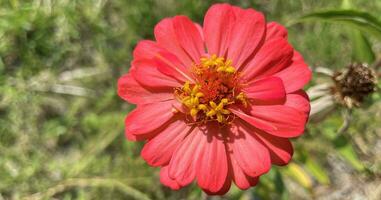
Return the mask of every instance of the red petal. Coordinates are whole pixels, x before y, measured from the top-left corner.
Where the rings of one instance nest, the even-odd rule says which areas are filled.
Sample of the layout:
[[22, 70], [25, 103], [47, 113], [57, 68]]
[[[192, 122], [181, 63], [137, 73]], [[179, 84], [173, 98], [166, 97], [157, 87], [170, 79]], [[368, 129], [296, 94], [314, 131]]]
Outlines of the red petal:
[[238, 188], [242, 190], [245, 190], [251, 187], [251, 186], [255, 186], [258, 182], [259, 177], [251, 177], [246, 175], [235, 159], [233, 155], [231, 155], [230, 158], [233, 171], [233, 179]]
[[176, 55], [181, 62], [182, 62], [184, 66], [189, 67], [191, 67], [193, 61], [191, 59], [184, 50], [181, 46], [175, 33], [175, 31], [173, 25], [173, 19], [171, 18], [167, 18], [162, 20], [155, 26], [154, 33], [158, 44], [163, 47], [170, 52]]
[[303, 60], [300, 60], [300, 58], [294, 56], [293, 60], [294, 59], [298, 59], [297, 60], [292, 62], [290, 66], [275, 74], [273, 75], [282, 79], [286, 89], [287, 93], [290, 93], [298, 90], [302, 88], [311, 80], [312, 74], [311, 70], [308, 68], [307, 64], [305, 64]]
[[201, 149], [200, 143], [204, 136], [202, 132], [196, 126], [190, 134], [185, 138], [177, 148], [174, 153], [172, 158], [169, 164], [169, 176], [173, 179], [177, 181], [182, 187], [189, 184], [194, 180], [196, 173], [196, 163], [199, 157]]
[[181, 187], [175, 180], [171, 179], [168, 175], [168, 169], [169, 167], [167, 166], [165, 166], [161, 168], [160, 173], [160, 182], [164, 185], [171, 188], [173, 190], [179, 190]]
[[210, 55], [215, 54], [219, 56], [224, 56], [226, 52], [229, 42], [229, 36], [233, 26], [235, 19], [235, 17], [231, 7], [229, 4], [216, 4], [211, 6], [207, 12], [204, 18], [204, 30], [205, 40], [208, 52]]
[[189, 73], [189, 72], [181, 63], [177, 58], [177, 57], [170, 53], [166, 52], [158, 52], [160, 53], [156, 54], [155, 59], [154, 59], [157, 65], [158, 70], [164, 74], [165, 74], [182, 82], [184, 82], [189, 81], [194, 82]]
[[298, 52], [299, 51], [294, 50], [294, 54], [292, 60], [295, 62], [304, 62], [303, 56]]
[[183, 86], [177, 80], [160, 72], [157, 68], [157, 63], [153, 60], [148, 60], [144, 59], [146, 60], [136, 60], [132, 62], [133, 70], [130, 70], [133, 77], [136, 80], [141, 84], [148, 87], [159, 88], [166, 88], [170, 87], [174, 88]]
[[209, 195], [222, 195], [226, 194], [229, 190], [230, 189], [232, 180], [230, 176], [228, 175], [221, 189], [215, 192], [210, 191], [206, 189], [203, 189], [203, 191]]
[[284, 165], [288, 164], [292, 157], [293, 153], [293, 148], [291, 142], [288, 140], [290, 139], [278, 137], [271, 135], [258, 131], [257, 130], [256, 135], [266, 146], [270, 151], [271, 160], [273, 164], [280, 165]]
[[283, 83], [281, 79], [277, 77], [267, 77], [250, 83], [244, 90], [246, 96], [252, 99], [259, 100], [267, 101], [274, 100], [283, 99], [285, 96], [285, 89], [283, 85]]
[[227, 153], [226, 155], [225, 145], [223, 140], [217, 138], [217, 135], [219, 135], [219, 131], [217, 126], [209, 126], [204, 136], [199, 144], [202, 148], [202, 151], [198, 159], [197, 168], [197, 181], [199, 186], [203, 189], [208, 191], [212, 193], [220, 191], [224, 185], [228, 172]]
[[265, 20], [263, 14], [252, 9], [248, 9], [244, 11], [238, 16], [233, 26], [233, 30], [231, 33], [229, 41], [228, 53], [227, 58], [232, 60], [235, 67], [239, 69], [244, 62], [253, 54], [258, 50], [264, 40], [266, 27]]
[[127, 140], [134, 141], [142, 141], [147, 140], [152, 138], [159, 133], [155, 131], [153, 131], [146, 134], [134, 135], [129, 131], [130, 130], [125, 129], [125, 138], [126, 136]]
[[248, 9], [242, 9], [241, 7], [235, 6], [231, 6], [234, 14], [236, 18], [237, 18], [245, 14], [245, 11]]
[[157, 102], [164, 101], [172, 99], [174, 99], [173, 92], [173, 88], [169, 88], [157, 89], [154, 90], [146, 88], [141, 85], [133, 78], [132, 78], [131, 74], [126, 74], [119, 78], [118, 83], [118, 95], [123, 99], [131, 103], [136, 104], [144, 104]]
[[164, 51], [165, 49], [159, 46], [156, 42], [148, 40], [141, 40], [136, 46], [133, 52], [134, 61], [135, 60], [146, 59], [150, 59], [154, 58], [157, 53], [161, 51]]
[[237, 162], [240, 167], [244, 172], [246, 174], [253, 177], [256, 177], [268, 172], [271, 166], [270, 156], [267, 148], [260, 143], [257, 139], [252, 136], [252, 131], [245, 128], [240, 120], [235, 120], [233, 125], [229, 134], [230, 141], [228, 141], [229, 151], [231, 148], [232, 155]]
[[287, 94], [286, 101], [284, 104], [285, 105], [294, 108], [299, 111], [303, 113], [307, 116], [309, 115], [310, 111], [310, 103], [308, 95], [303, 91], [301, 90], [298, 91], [293, 93]]
[[174, 115], [172, 111], [172, 107], [173, 101], [167, 101], [163, 102], [154, 103], [150, 104], [138, 105], [136, 109], [129, 113], [125, 120], [126, 130], [130, 132], [131, 134], [136, 135], [146, 134], [158, 128], [164, 124]]
[[174, 31], [177, 37], [177, 39], [180, 45], [193, 60], [194, 62], [198, 63], [202, 55], [205, 53], [204, 46], [201, 36], [197, 28], [189, 18], [185, 16], [177, 16], [173, 18], [173, 25]]
[[191, 127], [186, 124], [183, 120], [176, 120], [160, 131], [161, 132], [144, 145], [141, 153], [142, 157], [146, 160], [149, 165], [154, 166], [160, 166], [168, 164], [172, 156], [174, 151], [184, 138], [189, 131]]
[[276, 38], [265, 43], [255, 56], [247, 65], [242, 72], [244, 78], [249, 81], [253, 80], [254, 78], [258, 78], [263, 77], [267, 75], [272, 75], [290, 65], [292, 61], [293, 52], [293, 48], [288, 43], [286, 39], [280, 38]]
[[267, 24], [266, 37], [266, 41], [271, 40], [277, 38], [283, 38], [287, 39], [287, 35], [288, 35], [286, 28], [279, 24], [275, 22], [271, 22]]
[[250, 124], [257, 128], [276, 136], [288, 138], [292, 137], [296, 137], [302, 134], [304, 131], [306, 119], [306, 115], [291, 107], [283, 105], [254, 105], [251, 109], [249, 115], [233, 107], [229, 109], [239, 117]]

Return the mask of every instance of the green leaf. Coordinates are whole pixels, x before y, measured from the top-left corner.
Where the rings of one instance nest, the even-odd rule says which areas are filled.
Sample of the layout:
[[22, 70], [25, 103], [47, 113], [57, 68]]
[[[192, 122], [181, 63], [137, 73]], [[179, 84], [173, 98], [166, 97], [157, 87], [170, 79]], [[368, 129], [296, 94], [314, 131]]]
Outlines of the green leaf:
[[348, 141], [349, 140], [342, 135], [338, 135], [333, 142], [335, 147], [338, 151], [339, 154], [350, 164], [357, 170], [360, 171], [364, 171], [365, 169], [364, 165], [362, 163], [359, 159], [354, 147], [353, 148], [352, 144]]
[[358, 30], [349, 30], [349, 28], [347, 33], [352, 43], [352, 54], [354, 61], [364, 63], [362, 62], [369, 63], [373, 63], [375, 59], [375, 55], [373, 51], [370, 43], [368, 39]]
[[[375, 59], [375, 55], [372, 49], [372, 47], [368, 39], [358, 30], [348, 28], [347, 27], [346, 32], [352, 44], [352, 57], [354, 61], [364, 63], [362, 62], [369, 63], [373, 63]], [[342, 4], [342, 8], [345, 9], [352, 9], [353, 5], [351, 0], [343, 0]]]
[[275, 182], [275, 188], [278, 193], [279, 195], [280, 193], [281, 199], [282, 200], [288, 199], [288, 193], [287, 189], [283, 180], [283, 178], [281, 174], [278, 170], [275, 170], [274, 180]]
[[310, 155], [306, 157], [305, 165], [307, 170], [314, 176], [319, 183], [328, 185], [330, 182], [329, 178], [326, 172], [321, 165], [317, 162], [310, 156]]
[[350, 9], [337, 9], [335, 10], [331, 10], [321, 11], [310, 13], [299, 18], [292, 24], [297, 23], [308, 21], [321, 21], [333, 23], [340, 23], [362, 31], [370, 34], [376, 37], [381, 40], [381, 22], [375, 17], [366, 12]]

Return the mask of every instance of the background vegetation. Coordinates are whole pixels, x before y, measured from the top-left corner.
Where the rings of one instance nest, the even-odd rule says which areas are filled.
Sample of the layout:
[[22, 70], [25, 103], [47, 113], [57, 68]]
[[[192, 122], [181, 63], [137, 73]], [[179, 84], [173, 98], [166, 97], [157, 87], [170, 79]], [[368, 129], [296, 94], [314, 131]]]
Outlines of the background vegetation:
[[[227, 2], [244, 7], [252, 7], [265, 13], [269, 22], [274, 20], [288, 26], [290, 42], [301, 52], [311, 67], [322, 66], [332, 69], [341, 69], [353, 61], [375, 63], [381, 58], [381, 45], [378, 31], [381, 9], [381, 1], [375, 0], [337, 1], [327, 0], [263, 1], [257, 0], [206, 1], [145, 0], [0, 0], [0, 199], [209, 199], [194, 185], [177, 192], [167, 189], [159, 183], [158, 170], [150, 167], [139, 156], [142, 143], [127, 142], [123, 135], [124, 117], [133, 107], [116, 96], [116, 79], [128, 71], [133, 49], [139, 40], [153, 38], [153, 27], [161, 18], [181, 14], [201, 23], [205, 12], [210, 5], [217, 2]], [[381, 196], [381, 111], [380, 94], [375, 94], [360, 108], [352, 110], [349, 127], [338, 133], [344, 119], [342, 113], [348, 111], [340, 106], [323, 120], [317, 123], [309, 123], [307, 133], [293, 142], [296, 150], [294, 160], [288, 167], [276, 167], [263, 177], [257, 187], [244, 191], [233, 188], [223, 199], [376, 199]], [[365, 18], [357, 12], [350, 12], [341, 19], [337, 9], [350, 8], [372, 15], [377, 19]], [[300, 18], [310, 13], [328, 9], [337, 11], [326, 14]], [[316, 75], [311, 86], [325, 81]]]

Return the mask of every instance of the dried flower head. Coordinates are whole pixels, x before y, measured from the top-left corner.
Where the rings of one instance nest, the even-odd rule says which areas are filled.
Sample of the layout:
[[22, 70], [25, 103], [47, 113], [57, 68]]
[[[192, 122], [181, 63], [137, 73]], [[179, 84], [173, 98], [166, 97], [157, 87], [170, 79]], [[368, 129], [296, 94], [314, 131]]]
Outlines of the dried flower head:
[[337, 102], [349, 108], [356, 106], [360, 106], [360, 105], [368, 95], [372, 94], [376, 89], [376, 75], [374, 71], [365, 64], [358, 64], [351, 64], [343, 71], [335, 72], [332, 78], [335, 84], [332, 88], [332, 92]]

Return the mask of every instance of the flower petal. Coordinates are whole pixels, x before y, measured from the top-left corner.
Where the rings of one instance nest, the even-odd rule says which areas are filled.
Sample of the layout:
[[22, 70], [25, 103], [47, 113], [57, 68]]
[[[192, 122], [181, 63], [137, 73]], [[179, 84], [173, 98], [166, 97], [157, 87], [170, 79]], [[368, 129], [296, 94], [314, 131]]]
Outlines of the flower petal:
[[287, 39], [287, 35], [288, 35], [286, 28], [279, 24], [275, 22], [269, 22], [271, 23], [267, 23], [266, 34], [266, 41], [271, 40], [277, 38], [283, 38]]
[[286, 101], [284, 104], [285, 105], [294, 108], [299, 111], [303, 113], [307, 116], [309, 116], [311, 106], [310, 105], [309, 97], [308, 96], [304, 91], [300, 90], [293, 93], [287, 94]]
[[292, 61], [293, 49], [286, 39], [282, 38], [277, 38], [266, 42], [261, 48], [255, 56], [247, 65], [242, 72], [244, 79], [251, 81], [255, 78], [259, 78], [263, 77], [267, 75], [272, 75], [290, 65]]
[[285, 91], [282, 80], [280, 78], [276, 77], [268, 77], [261, 79], [250, 83], [247, 87], [243, 89], [247, 97], [251, 98], [251, 99], [267, 101], [274, 100], [283, 99], [285, 96]]
[[155, 26], [154, 31], [155, 36], [156, 40], [159, 45], [167, 50], [177, 56], [180, 61], [182, 62], [184, 66], [189, 67], [191, 66], [193, 61], [192, 60], [187, 54], [181, 46], [175, 33], [174, 27], [173, 24], [173, 19], [171, 18], [167, 18], [162, 20]]
[[244, 14], [247, 9], [242, 9], [241, 7], [235, 6], [231, 6], [234, 14], [236, 18], [240, 17], [240, 16], [244, 15]]
[[149, 165], [154, 166], [158, 166], [167, 165], [172, 157], [173, 153], [177, 147], [185, 137], [189, 131], [191, 127], [186, 124], [183, 120], [178, 119], [171, 123], [162, 130], [161, 129], [160, 133], [146, 143], [143, 148], [141, 154], [145, 161], [146, 160]]
[[168, 88], [156, 89], [154, 90], [146, 88], [139, 84], [131, 75], [132, 74], [126, 74], [119, 78], [118, 83], [118, 95], [123, 99], [129, 102], [129, 103], [138, 104], [144, 104], [164, 101], [174, 99], [173, 93], [173, 89], [172, 88]]
[[181, 63], [177, 58], [177, 57], [170, 53], [166, 52], [160, 52], [156, 54], [155, 59], [154, 59], [157, 65], [157, 67], [160, 72], [180, 81], [183, 82], [189, 81], [194, 82], [194, 81], [191, 77], [191, 75], [187, 69]]
[[153, 60], [144, 59], [142, 60], [134, 60], [132, 63], [133, 69], [131, 70], [130, 71], [134, 79], [141, 84], [148, 87], [157, 88], [165, 88], [170, 87], [174, 88], [183, 86], [175, 79], [162, 73], [157, 69], [157, 65], [159, 65]]
[[232, 156], [237, 162], [240, 167], [244, 172], [246, 174], [252, 177], [256, 177], [268, 172], [271, 166], [270, 156], [267, 148], [255, 138], [252, 135], [252, 131], [246, 128], [241, 120], [238, 119], [233, 122], [234, 124], [229, 132], [229, 137], [232, 141], [228, 141], [229, 151], [231, 148]]
[[220, 139], [216, 138], [219, 133], [219, 126], [208, 126], [206, 133], [199, 144], [202, 148], [200, 156], [197, 163], [197, 181], [199, 186], [203, 189], [213, 193], [220, 191], [223, 187], [228, 173], [228, 169], [227, 156], [224, 142]]
[[229, 190], [231, 186], [232, 179], [231, 178], [229, 174], [226, 179], [224, 184], [223, 185], [220, 190], [213, 192], [206, 189], [203, 189], [203, 191], [209, 195], [222, 195], [226, 194]]
[[230, 108], [232, 112], [245, 121], [257, 128], [276, 136], [283, 137], [287, 138], [296, 137], [303, 134], [305, 126], [306, 119], [306, 115], [304, 113], [300, 112], [294, 108], [283, 105], [254, 105], [249, 112], [251, 114], [247, 114], [234, 107]]
[[172, 108], [173, 101], [167, 101], [163, 102], [154, 103], [150, 104], [138, 105], [136, 109], [129, 113], [125, 120], [126, 131], [128, 131], [134, 135], [139, 135], [146, 134], [158, 128], [164, 124], [173, 117], [174, 113], [172, 112]]
[[184, 16], [177, 16], [173, 18], [173, 25], [174, 31], [177, 37], [178, 42], [185, 51], [192, 59], [195, 63], [198, 63], [200, 58], [205, 52], [204, 46], [201, 35], [197, 28], [194, 24], [188, 17]]
[[215, 54], [218, 56], [224, 56], [228, 47], [229, 41], [229, 36], [233, 26], [235, 19], [235, 17], [231, 7], [229, 4], [215, 4], [210, 7], [206, 14], [204, 18], [204, 30], [205, 40], [208, 52], [210, 55]]
[[293, 60], [294, 59], [298, 59], [295, 61], [293, 61], [291, 65], [273, 75], [282, 79], [286, 89], [287, 93], [290, 93], [298, 90], [303, 88], [311, 79], [312, 75], [312, 73], [308, 66], [304, 62], [304, 61], [299, 58], [294, 56]]
[[200, 143], [204, 136], [197, 126], [195, 127], [181, 143], [176, 149], [173, 155], [169, 164], [169, 177], [175, 180], [182, 186], [190, 184], [194, 179], [196, 175], [196, 163], [199, 157], [202, 147], [201, 149]]
[[252, 177], [248, 176], [244, 173], [242, 169], [237, 162], [233, 155], [231, 153], [230, 158], [230, 160], [233, 172], [233, 180], [237, 187], [242, 190], [245, 190], [251, 187], [256, 185], [258, 183], [259, 177]]
[[160, 173], [160, 182], [164, 185], [172, 189], [173, 190], [179, 190], [181, 187], [177, 182], [169, 177], [168, 173], [168, 169], [169, 167], [167, 166], [165, 166], [161, 168]]
[[267, 148], [269, 149], [272, 163], [278, 165], [286, 165], [291, 160], [293, 153], [293, 148], [291, 142], [286, 138], [277, 137], [257, 130], [256, 135], [260, 141], [262, 141]]
[[233, 30], [230, 35], [228, 51], [227, 58], [232, 60], [235, 67], [239, 69], [244, 62], [253, 54], [257, 51], [262, 44], [264, 40], [266, 27], [265, 20], [263, 14], [252, 9], [248, 9], [241, 12], [243, 13], [237, 17], [232, 29]]
[[133, 52], [134, 61], [135, 60], [146, 59], [150, 59], [154, 58], [157, 53], [161, 51], [164, 51], [165, 49], [159, 46], [156, 42], [148, 40], [143, 40], [139, 42], [138, 43]]

